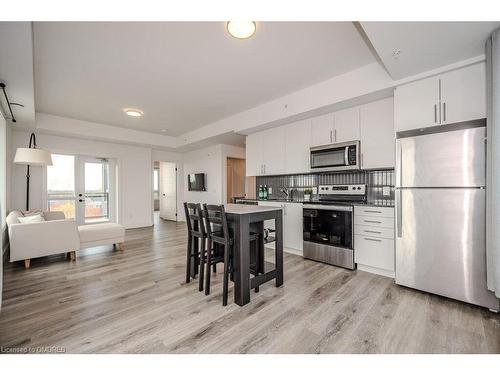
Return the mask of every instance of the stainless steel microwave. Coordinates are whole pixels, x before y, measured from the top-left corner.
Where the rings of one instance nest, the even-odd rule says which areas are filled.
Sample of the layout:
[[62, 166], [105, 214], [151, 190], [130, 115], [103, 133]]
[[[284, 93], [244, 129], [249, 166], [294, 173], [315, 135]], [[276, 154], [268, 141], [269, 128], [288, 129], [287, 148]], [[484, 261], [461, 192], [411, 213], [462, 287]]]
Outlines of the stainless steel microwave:
[[345, 170], [360, 169], [360, 141], [353, 141], [351, 142], [347, 142], [314, 147], [310, 148], [310, 171], [338, 171]]

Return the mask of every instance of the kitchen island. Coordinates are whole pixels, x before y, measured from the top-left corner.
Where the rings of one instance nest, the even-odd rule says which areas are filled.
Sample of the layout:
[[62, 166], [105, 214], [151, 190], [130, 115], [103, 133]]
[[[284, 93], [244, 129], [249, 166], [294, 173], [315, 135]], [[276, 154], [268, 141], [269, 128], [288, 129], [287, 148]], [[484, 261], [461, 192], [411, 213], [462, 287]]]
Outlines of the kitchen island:
[[[276, 287], [280, 287], [283, 283], [283, 212], [281, 208], [239, 204], [226, 204], [225, 209], [229, 226], [233, 229], [234, 233], [233, 260], [234, 258], [234, 299], [236, 304], [242, 306], [250, 302], [250, 290], [255, 288], [268, 281], [275, 279]], [[249, 235], [251, 231], [261, 234], [259, 248], [264, 249], [264, 220], [275, 220], [275, 239], [276, 243], [275, 250], [275, 264], [262, 261], [257, 275], [250, 279], [250, 242]]]

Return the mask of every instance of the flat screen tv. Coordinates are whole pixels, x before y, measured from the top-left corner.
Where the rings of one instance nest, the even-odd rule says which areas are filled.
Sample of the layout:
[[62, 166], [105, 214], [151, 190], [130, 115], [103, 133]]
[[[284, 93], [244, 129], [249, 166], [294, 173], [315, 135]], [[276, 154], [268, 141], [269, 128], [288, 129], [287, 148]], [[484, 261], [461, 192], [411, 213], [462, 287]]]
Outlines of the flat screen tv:
[[195, 174], [188, 174], [188, 191], [206, 191], [205, 182], [205, 174], [203, 173], [197, 173]]

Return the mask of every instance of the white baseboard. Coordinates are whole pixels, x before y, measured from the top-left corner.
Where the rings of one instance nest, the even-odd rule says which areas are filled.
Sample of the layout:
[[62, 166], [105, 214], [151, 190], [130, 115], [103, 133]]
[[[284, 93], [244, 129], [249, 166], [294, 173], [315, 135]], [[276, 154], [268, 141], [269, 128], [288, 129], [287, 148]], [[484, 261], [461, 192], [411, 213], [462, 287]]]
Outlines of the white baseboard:
[[358, 263], [357, 265], [357, 269], [363, 271], [376, 274], [394, 279], [395, 275], [394, 271], [391, 271], [374, 267], [363, 265]]

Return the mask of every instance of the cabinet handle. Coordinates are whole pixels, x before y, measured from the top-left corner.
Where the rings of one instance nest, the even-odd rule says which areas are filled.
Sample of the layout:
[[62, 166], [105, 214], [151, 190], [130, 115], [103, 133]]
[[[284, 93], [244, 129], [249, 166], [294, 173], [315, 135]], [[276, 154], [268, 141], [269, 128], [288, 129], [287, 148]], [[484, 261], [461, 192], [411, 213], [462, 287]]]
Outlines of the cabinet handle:
[[382, 213], [381, 211], [373, 210], [363, 210], [363, 212], [370, 213]]
[[334, 133], [334, 142], [337, 142], [337, 131], [335, 128]]
[[437, 123], [437, 104], [434, 104], [434, 122]]
[[364, 239], [369, 241], [382, 242], [382, 240], [380, 239], [369, 238], [365, 237]]
[[446, 102], [443, 102], [443, 122], [446, 122]]
[[369, 233], [382, 234], [382, 232], [378, 231], [369, 230], [365, 230], [363, 231]]
[[375, 223], [379, 224], [382, 222], [380, 221], [368, 220], [364, 220], [364, 222], [371, 223]]
[[333, 143], [333, 132], [331, 129], [330, 134], [330, 143]]

